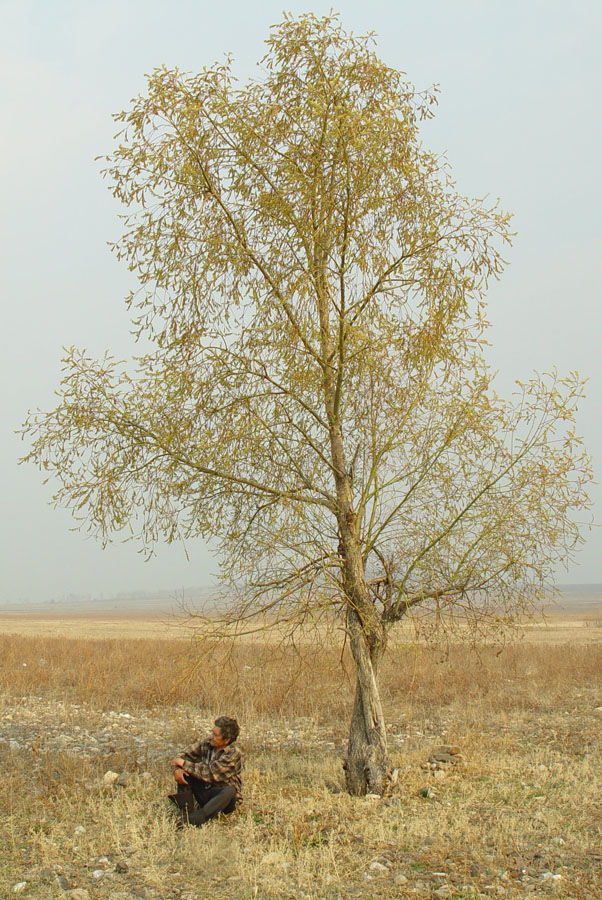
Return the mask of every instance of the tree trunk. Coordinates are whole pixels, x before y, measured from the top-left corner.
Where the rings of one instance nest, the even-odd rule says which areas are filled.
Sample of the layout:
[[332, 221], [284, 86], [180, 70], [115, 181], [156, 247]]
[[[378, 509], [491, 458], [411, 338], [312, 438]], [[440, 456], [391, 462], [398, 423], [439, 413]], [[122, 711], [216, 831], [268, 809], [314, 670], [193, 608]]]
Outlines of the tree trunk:
[[378, 666], [385, 648], [384, 635], [370, 647], [357, 613], [350, 609], [349, 618], [352, 652], [357, 668], [356, 692], [350, 730], [347, 758], [344, 765], [347, 789], [351, 795], [364, 795], [368, 793], [383, 794], [390, 779], [390, 768], [387, 751], [386, 729], [377, 681]]
[[347, 759], [345, 765], [348, 791], [352, 794], [361, 795], [371, 792], [382, 794], [386, 786], [389, 772], [385, 725], [376, 678], [378, 666], [386, 645], [386, 631], [366, 584], [359, 523], [353, 500], [353, 477], [345, 453], [341, 415], [341, 394], [345, 356], [345, 330], [341, 305], [336, 331], [338, 343], [335, 348], [331, 331], [327, 263], [329, 252], [320, 229], [316, 228], [313, 264], [317, 288], [317, 307], [320, 325], [320, 341], [323, 376], [324, 404], [328, 422], [337, 503], [336, 514], [339, 536], [339, 554], [341, 562], [342, 586], [347, 605], [350, 643], [357, 670], [356, 692]]

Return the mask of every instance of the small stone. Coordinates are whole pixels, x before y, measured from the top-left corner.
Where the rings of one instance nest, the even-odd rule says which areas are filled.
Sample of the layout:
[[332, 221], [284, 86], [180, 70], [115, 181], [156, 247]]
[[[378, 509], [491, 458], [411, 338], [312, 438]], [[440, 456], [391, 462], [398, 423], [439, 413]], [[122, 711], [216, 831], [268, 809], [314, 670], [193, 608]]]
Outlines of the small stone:
[[115, 872], [122, 874], [128, 873], [129, 868], [126, 862], [122, 860], [118, 860], [115, 866]]
[[443, 753], [448, 754], [451, 756], [457, 756], [461, 754], [461, 748], [456, 745], [443, 745], [439, 748], [438, 753]]
[[440, 779], [445, 777], [446, 775], [445, 771], [442, 769], [438, 769], [434, 771], [433, 770], [432, 774], [434, 778], [436, 778]]
[[105, 871], [102, 869], [97, 869], [92, 872], [92, 877], [98, 880], [102, 879], [105, 875]]
[[598, 716], [602, 716], [602, 706], [595, 708], [593, 711], [594, 714]]
[[128, 777], [127, 773], [121, 773], [118, 777], [116, 781], [116, 784], [122, 787], [128, 786], [127, 785], [128, 781]]
[[113, 786], [118, 780], [120, 776], [119, 773], [109, 770], [103, 775], [103, 786], [108, 787]]
[[226, 880], [226, 883], [233, 883], [237, 882], [242, 881], [242, 876], [238, 875], [231, 875], [233, 876], [229, 876]]
[[66, 891], [70, 890], [72, 886], [68, 879], [62, 874], [58, 874], [54, 877], [58, 886], [61, 890]]
[[388, 867], [378, 861], [372, 861], [369, 866], [369, 871], [376, 873], [384, 873], [388, 872]]
[[452, 889], [447, 885], [443, 885], [436, 889], [433, 893], [433, 897], [440, 898], [443, 900], [443, 898], [447, 898], [451, 897]]
[[39, 873], [39, 879], [46, 880], [52, 878], [55, 874], [53, 870], [48, 868], [42, 868]]
[[562, 879], [562, 875], [558, 874], [554, 874], [553, 872], [549, 871], [544, 871], [539, 878], [540, 883], [556, 882]]
[[370, 792], [365, 795], [365, 799], [369, 801], [377, 801], [381, 799], [381, 796], [376, 793]]
[[13, 739], [12, 738], [9, 742], [9, 749], [12, 751], [17, 751], [21, 749], [21, 744], [17, 741]]
[[19, 894], [25, 891], [27, 887], [28, 883], [29, 882], [23, 881], [17, 883], [13, 885], [12, 890], [13, 894]]
[[82, 888], [78, 888], [68, 891], [68, 897], [72, 900], [90, 900], [90, 896], [88, 891]]
[[397, 873], [394, 878], [393, 881], [396, 886], [404, 885], [408, 883], [408, 878], [402, 873]]
[[76, 834], [82, 834], [86, 833], [86, 829], [83, 825], [79, 825], [75, 827], [74, 832]]

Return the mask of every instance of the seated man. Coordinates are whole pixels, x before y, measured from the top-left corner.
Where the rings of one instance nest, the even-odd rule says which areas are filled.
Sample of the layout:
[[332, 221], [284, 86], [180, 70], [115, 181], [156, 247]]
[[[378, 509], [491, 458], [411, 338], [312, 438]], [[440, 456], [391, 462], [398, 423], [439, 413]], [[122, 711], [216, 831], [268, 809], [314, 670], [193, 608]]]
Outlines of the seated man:
[[[240, 731], [236, 719], [222, 716], [215, 720], [214, 726], [209, 737], [196, 741], [171, 762], [178, 787], [176, 794], [171, 794], [170, 799], [181, 809], [183, 821], [198, 826], [203, 824], [220, 812], [229, 813], [234, 811], [236, 804], [242, 797], [240, 772], [242, 760], [241, 751], [234, 745]], [[195, 808], [195, 798], [199, 808]]]

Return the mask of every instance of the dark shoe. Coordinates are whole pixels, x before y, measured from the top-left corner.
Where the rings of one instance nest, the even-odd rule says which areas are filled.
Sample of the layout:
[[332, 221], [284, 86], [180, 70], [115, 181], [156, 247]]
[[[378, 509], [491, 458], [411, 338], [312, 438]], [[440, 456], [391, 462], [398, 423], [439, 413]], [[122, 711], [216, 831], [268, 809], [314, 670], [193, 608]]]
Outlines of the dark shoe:
[[207, 817], [201, 808], [200, 808], [188, 814], [188, 820], [189, 824], [199, 827], [203, 825], [208, 821]]
[[180, 815], [177, 825], [180, 828], [189, 823], [191, 816], [195, 814], [195, 799], [191, 790], [183, 790], [174, 794], [168, 795], [168, 799], [178, 808]]
[[192, 791], [180, 791], [176, 793], [168, 795], [168, 799], [181, 811], [190, 813], [194, 812], [195, 804], [194, 796]]

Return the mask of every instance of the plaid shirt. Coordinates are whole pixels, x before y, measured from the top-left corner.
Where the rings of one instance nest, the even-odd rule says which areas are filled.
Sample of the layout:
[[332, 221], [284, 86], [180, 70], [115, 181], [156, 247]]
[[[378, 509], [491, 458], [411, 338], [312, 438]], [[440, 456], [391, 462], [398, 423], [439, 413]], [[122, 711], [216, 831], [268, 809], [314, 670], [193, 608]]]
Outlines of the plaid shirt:
[[231, 784], [236, 790], [236, 798], [238, 802], [242, 799], [242, 784], [240, 775], [242, 764], [242, 756], [238, 747], [234, 744], [229, 744], [222, 748], [212, 748], [209, 739], [203, 739], [192, 744], [180, 755], [184, 760], [183, 771], [189, 775], [206, 782], [210, 785], [218, 783]]

